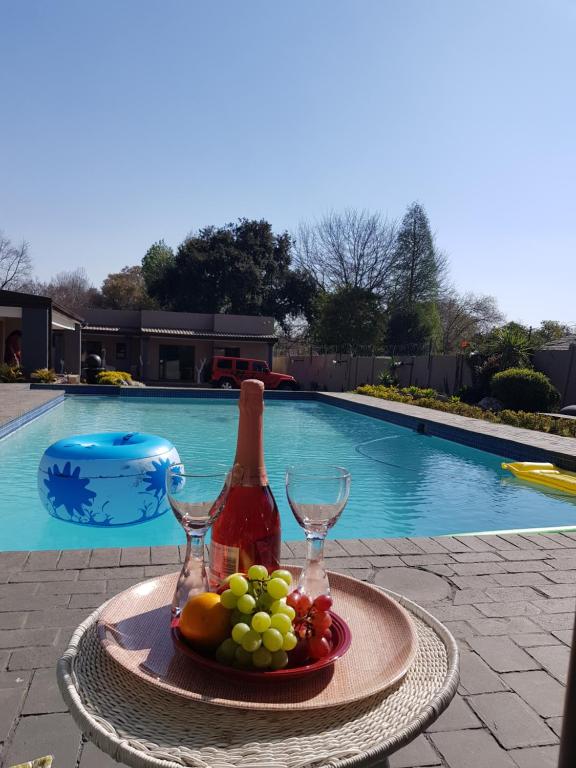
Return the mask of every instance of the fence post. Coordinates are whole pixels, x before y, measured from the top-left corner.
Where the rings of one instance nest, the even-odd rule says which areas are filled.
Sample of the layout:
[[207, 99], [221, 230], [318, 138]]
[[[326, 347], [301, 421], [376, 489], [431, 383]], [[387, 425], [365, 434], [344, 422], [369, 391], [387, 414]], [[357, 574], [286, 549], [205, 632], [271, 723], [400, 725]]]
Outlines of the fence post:
[[576, 344], [570, 344], [570, 358], [563, 392], [561, 406], [567, 405], [566, 400], [568, 389], [570, 385], [570, 380], [574, 362], [576, 355]]
[[428, 375], [427, 388], [430, 388], [432, 378], [433, 358], [433, 357], [430, 353], [428, 360]]

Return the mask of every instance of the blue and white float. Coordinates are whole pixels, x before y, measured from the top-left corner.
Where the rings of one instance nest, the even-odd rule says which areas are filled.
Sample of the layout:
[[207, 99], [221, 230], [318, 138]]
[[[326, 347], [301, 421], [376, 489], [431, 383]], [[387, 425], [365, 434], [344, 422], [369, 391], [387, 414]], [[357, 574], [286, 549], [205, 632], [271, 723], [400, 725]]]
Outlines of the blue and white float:
[[49, 514], [58, 519], [82, 525], [104, 527], [132, 525], [156, 519], [171, 509], [166, 494], [166, 471], [171, 464], [181, 462], [177, 450], [168, 440], [151, 434], [115, 432], [72, 436], [52, 444], [44, 453], [38, 471], [38, 490], [43, 504]]

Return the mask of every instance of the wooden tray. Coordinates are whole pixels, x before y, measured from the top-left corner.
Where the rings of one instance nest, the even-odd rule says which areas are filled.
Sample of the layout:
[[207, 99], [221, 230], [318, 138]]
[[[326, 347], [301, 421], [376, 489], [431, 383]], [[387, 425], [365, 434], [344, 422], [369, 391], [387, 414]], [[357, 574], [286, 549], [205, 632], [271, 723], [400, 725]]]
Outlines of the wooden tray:
[[196, 665], [174, 647], [170, 629], [170, 605], [178, 574], [171, 574], [140, 583], [112, 598], [103, 609], [98, 624], [98, 635], [106, 651], [125, 669], [154, 686], [185, 698], [222, 706], [258, 710], [314, 709], [343, 705], [380, 693], [393, 686], [403, 678], [414, 659], [417, 649], [416, 631], [408, 614], [397, 602], [375, 587], [342, 575], [330, 573], [330, 582], [335, 611], [349, 624], [353, 640], [349, 652], [332, 666], [312, 676], [271, 685], [226, 679]]

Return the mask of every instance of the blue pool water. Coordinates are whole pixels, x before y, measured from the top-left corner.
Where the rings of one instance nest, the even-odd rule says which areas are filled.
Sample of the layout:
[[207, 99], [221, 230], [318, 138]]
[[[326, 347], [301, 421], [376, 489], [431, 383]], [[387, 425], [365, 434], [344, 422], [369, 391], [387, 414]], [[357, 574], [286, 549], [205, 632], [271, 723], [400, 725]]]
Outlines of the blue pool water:
[[[522, 484], [500, 469], [502, 457], [415, 432], [373, 418], [314, 401], [267, 401], [265, 417], [265, 452], [271, 485], [281, 511], [284, 540], [303, 536], [286, 503], [283, 475], [286, 464], [325, 460], [351, 469], [352, 485], [349, 503], [331, 535], [338, 538], [373, 538], [395, 536], [418, 536], [537, 527], [570, 526], [576, 524], [576, 500]], [[146, 398], [138, 399], [69, 397], [62, 404], [0, 442], [0, 550], [117, 547], [183, 543], [183, 533], [169, 513], [151, 522], [125, 528], [105, 529], [78, 526], [51, 518], [44, 510], [37, 495], [36, 473], [43, 451], [54, 441], [73, 434], [109, 431], [143, 431], [164, 436], [175, 444], [184, 463], [200, 459], [231, 463], [234, 455], [238, 411], [235, 401], [218, 399], [175, 400]]]

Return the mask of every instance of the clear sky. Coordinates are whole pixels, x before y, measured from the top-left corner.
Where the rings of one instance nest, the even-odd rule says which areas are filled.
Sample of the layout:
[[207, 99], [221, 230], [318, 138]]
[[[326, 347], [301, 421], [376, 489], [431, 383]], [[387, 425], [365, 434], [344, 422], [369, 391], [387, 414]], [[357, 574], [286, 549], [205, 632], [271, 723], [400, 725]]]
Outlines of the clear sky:
[[108, 272], [139, 262], [150, 243], [162, 238], [175, 247], [192, 228], [248, 217], [267, 218], [277, 230], [294, 229], [300, 219], [314, 219], [331, 209], [368, 208], [398, 218], [414, 199], [426, 206], [439, 246], [449, 254], [452, 279], [459, 289], [494, 294], [507, 317], [535, 324], [545, 318], [576, 323], [576, 0], [212, 0], [203, 3], [190, 0], [0, 0], [0, 227], [12, 240], [28, 239], [39, 278], [82, 265], [98, 285]]

